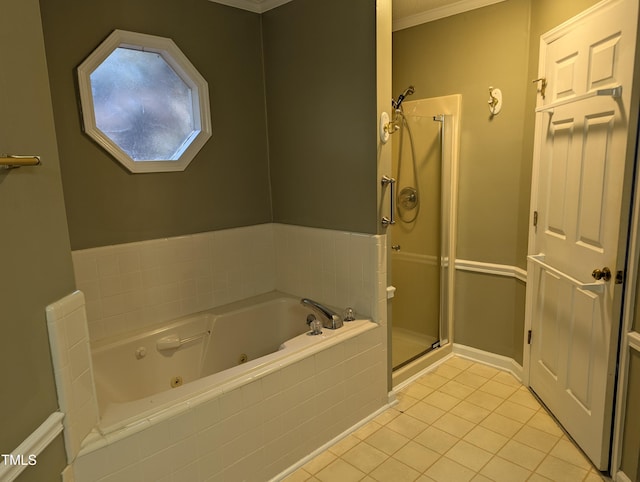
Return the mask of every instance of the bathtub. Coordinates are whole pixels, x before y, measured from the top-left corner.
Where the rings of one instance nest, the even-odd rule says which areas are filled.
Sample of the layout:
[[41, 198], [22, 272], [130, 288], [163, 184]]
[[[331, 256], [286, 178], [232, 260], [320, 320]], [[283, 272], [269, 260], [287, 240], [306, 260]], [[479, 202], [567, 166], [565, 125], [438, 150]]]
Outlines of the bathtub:
[[99, 435], [119, 438], [118, 431], [130, 432], [137, 424], [143, 429], [150, 423], [163, 418], [163, 412], [173, 416], [219, 395], [230, 391], [335, 344], [377, 327], [377, 323], [364, 319], [346, 322], [343, 327], [336, 330], [323, 329], [321, 335], [311, 336], [306, 321], [310, 309], [301, 305], [299, 299], [276, 291], [179, 319], [148, 331], [133, 333], [123, 338], [105, 340], [92, 345], [93, 370], [100, 415], [99, 425], [89, 437], [85, 446], [102, 445]]

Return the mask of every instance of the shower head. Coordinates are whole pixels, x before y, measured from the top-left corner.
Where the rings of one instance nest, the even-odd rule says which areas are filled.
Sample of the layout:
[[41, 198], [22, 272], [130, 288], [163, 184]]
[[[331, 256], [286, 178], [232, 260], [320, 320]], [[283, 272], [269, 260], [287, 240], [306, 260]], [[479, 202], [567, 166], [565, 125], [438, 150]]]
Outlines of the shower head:
[[406, 96], [414, 94], [415, 90], [414, 86], [411, 85], [406, 89], [399, 95], [397, 100], [392, 99], [392, 105], [395, 110], [400, 109], [401, 105], [403, 101]]

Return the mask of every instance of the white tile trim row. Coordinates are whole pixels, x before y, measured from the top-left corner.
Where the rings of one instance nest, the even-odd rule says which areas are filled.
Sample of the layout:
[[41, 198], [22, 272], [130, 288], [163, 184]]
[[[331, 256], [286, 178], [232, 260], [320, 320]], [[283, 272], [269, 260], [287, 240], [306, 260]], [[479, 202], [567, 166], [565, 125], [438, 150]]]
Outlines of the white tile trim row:
[[[63, 431], [63, 424], [64, 413], [57, 411], [52, 414], [33, 432], [10, 454], [3, 454], [3, 459], [0, 463], [0, 480], [10, 482], [16, 479], [29, 464], [29, 455], [35, 456], [37, 461], [37, 456]], [[12, 464], [8, 460], [19, 460], [24, 463]]]

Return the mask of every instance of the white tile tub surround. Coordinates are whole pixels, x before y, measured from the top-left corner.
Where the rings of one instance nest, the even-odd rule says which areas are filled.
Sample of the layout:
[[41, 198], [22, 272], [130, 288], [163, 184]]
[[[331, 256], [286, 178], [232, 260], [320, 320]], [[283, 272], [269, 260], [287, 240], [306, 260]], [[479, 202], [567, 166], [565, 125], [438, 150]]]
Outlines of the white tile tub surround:
[[186, 315], [270, 291], [275, 289], [275, 262], [272, 225], [265, 224], [255, 226], [74, 251], [72, 254], [77, 285], [86, 295], [90, 337], [94, 341], [171, 320]]
[[74, 464], [76, 481], [120, 482], [124, 480], [159, 481], [269, 480], [386, 404], [386, 361], [383, 357], [386, 343], [386, 330], [379, 326], [319, 352], [252, 379], [245, 384], [225, 391], [205, 394], [192, 400], [179, 412], [168, 410], [131, 428], [129, 433], [109, 434], [98, 441], [98, 448], [86, 447]]
[[71, 463], [79, 452], [82, 441], [98, 422], [98, 409], [94, 383], [85, 308], [85, 299], [82, 291], [75, 292], [46, 307], [46, 314], [58, 400], [60, 409], [65, 415], [63, 422], [64, 430], [64, 438], [68, 462]]
[[74, 251], [72, 255], [77, 286], [86, 296], [90, 338], [94, 341], [152, 325], [270, 291], [277, 290], [342, 308], [351, 306], [361, 315], [383, 323], [386, 316], [386, 287], [385, 236], [361, 234], [280, 224], [263, 224], [212, 232]]
[[371, 235], [279, 224], [274, 224], [274, 231], [277, 273], [276, 285], [278, 290], [303, 297], [311, 298], [329, 305], [342, 308], [353, 307], [357, 312], [378, 322], [382, 321], [378, 315], [378, 280], [386, 278], [386, 265], [384, 257], [380, 255], [384, 250], [385, 236]]

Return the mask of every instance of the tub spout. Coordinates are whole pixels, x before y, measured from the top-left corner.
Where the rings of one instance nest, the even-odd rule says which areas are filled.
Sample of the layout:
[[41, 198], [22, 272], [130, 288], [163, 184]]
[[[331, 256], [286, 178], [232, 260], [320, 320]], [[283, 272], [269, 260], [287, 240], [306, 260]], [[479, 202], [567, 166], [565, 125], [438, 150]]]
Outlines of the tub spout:
[[301, 299], [301, 304], [306, 307], [310, 308], [318, 314], [321, 318], [323, 327], [329, 329], [335, 329], [339, 328], [343, 326], [343, 321], [341, 317], [334, 312], [328, 308], [317, 302], [307, 298]]

